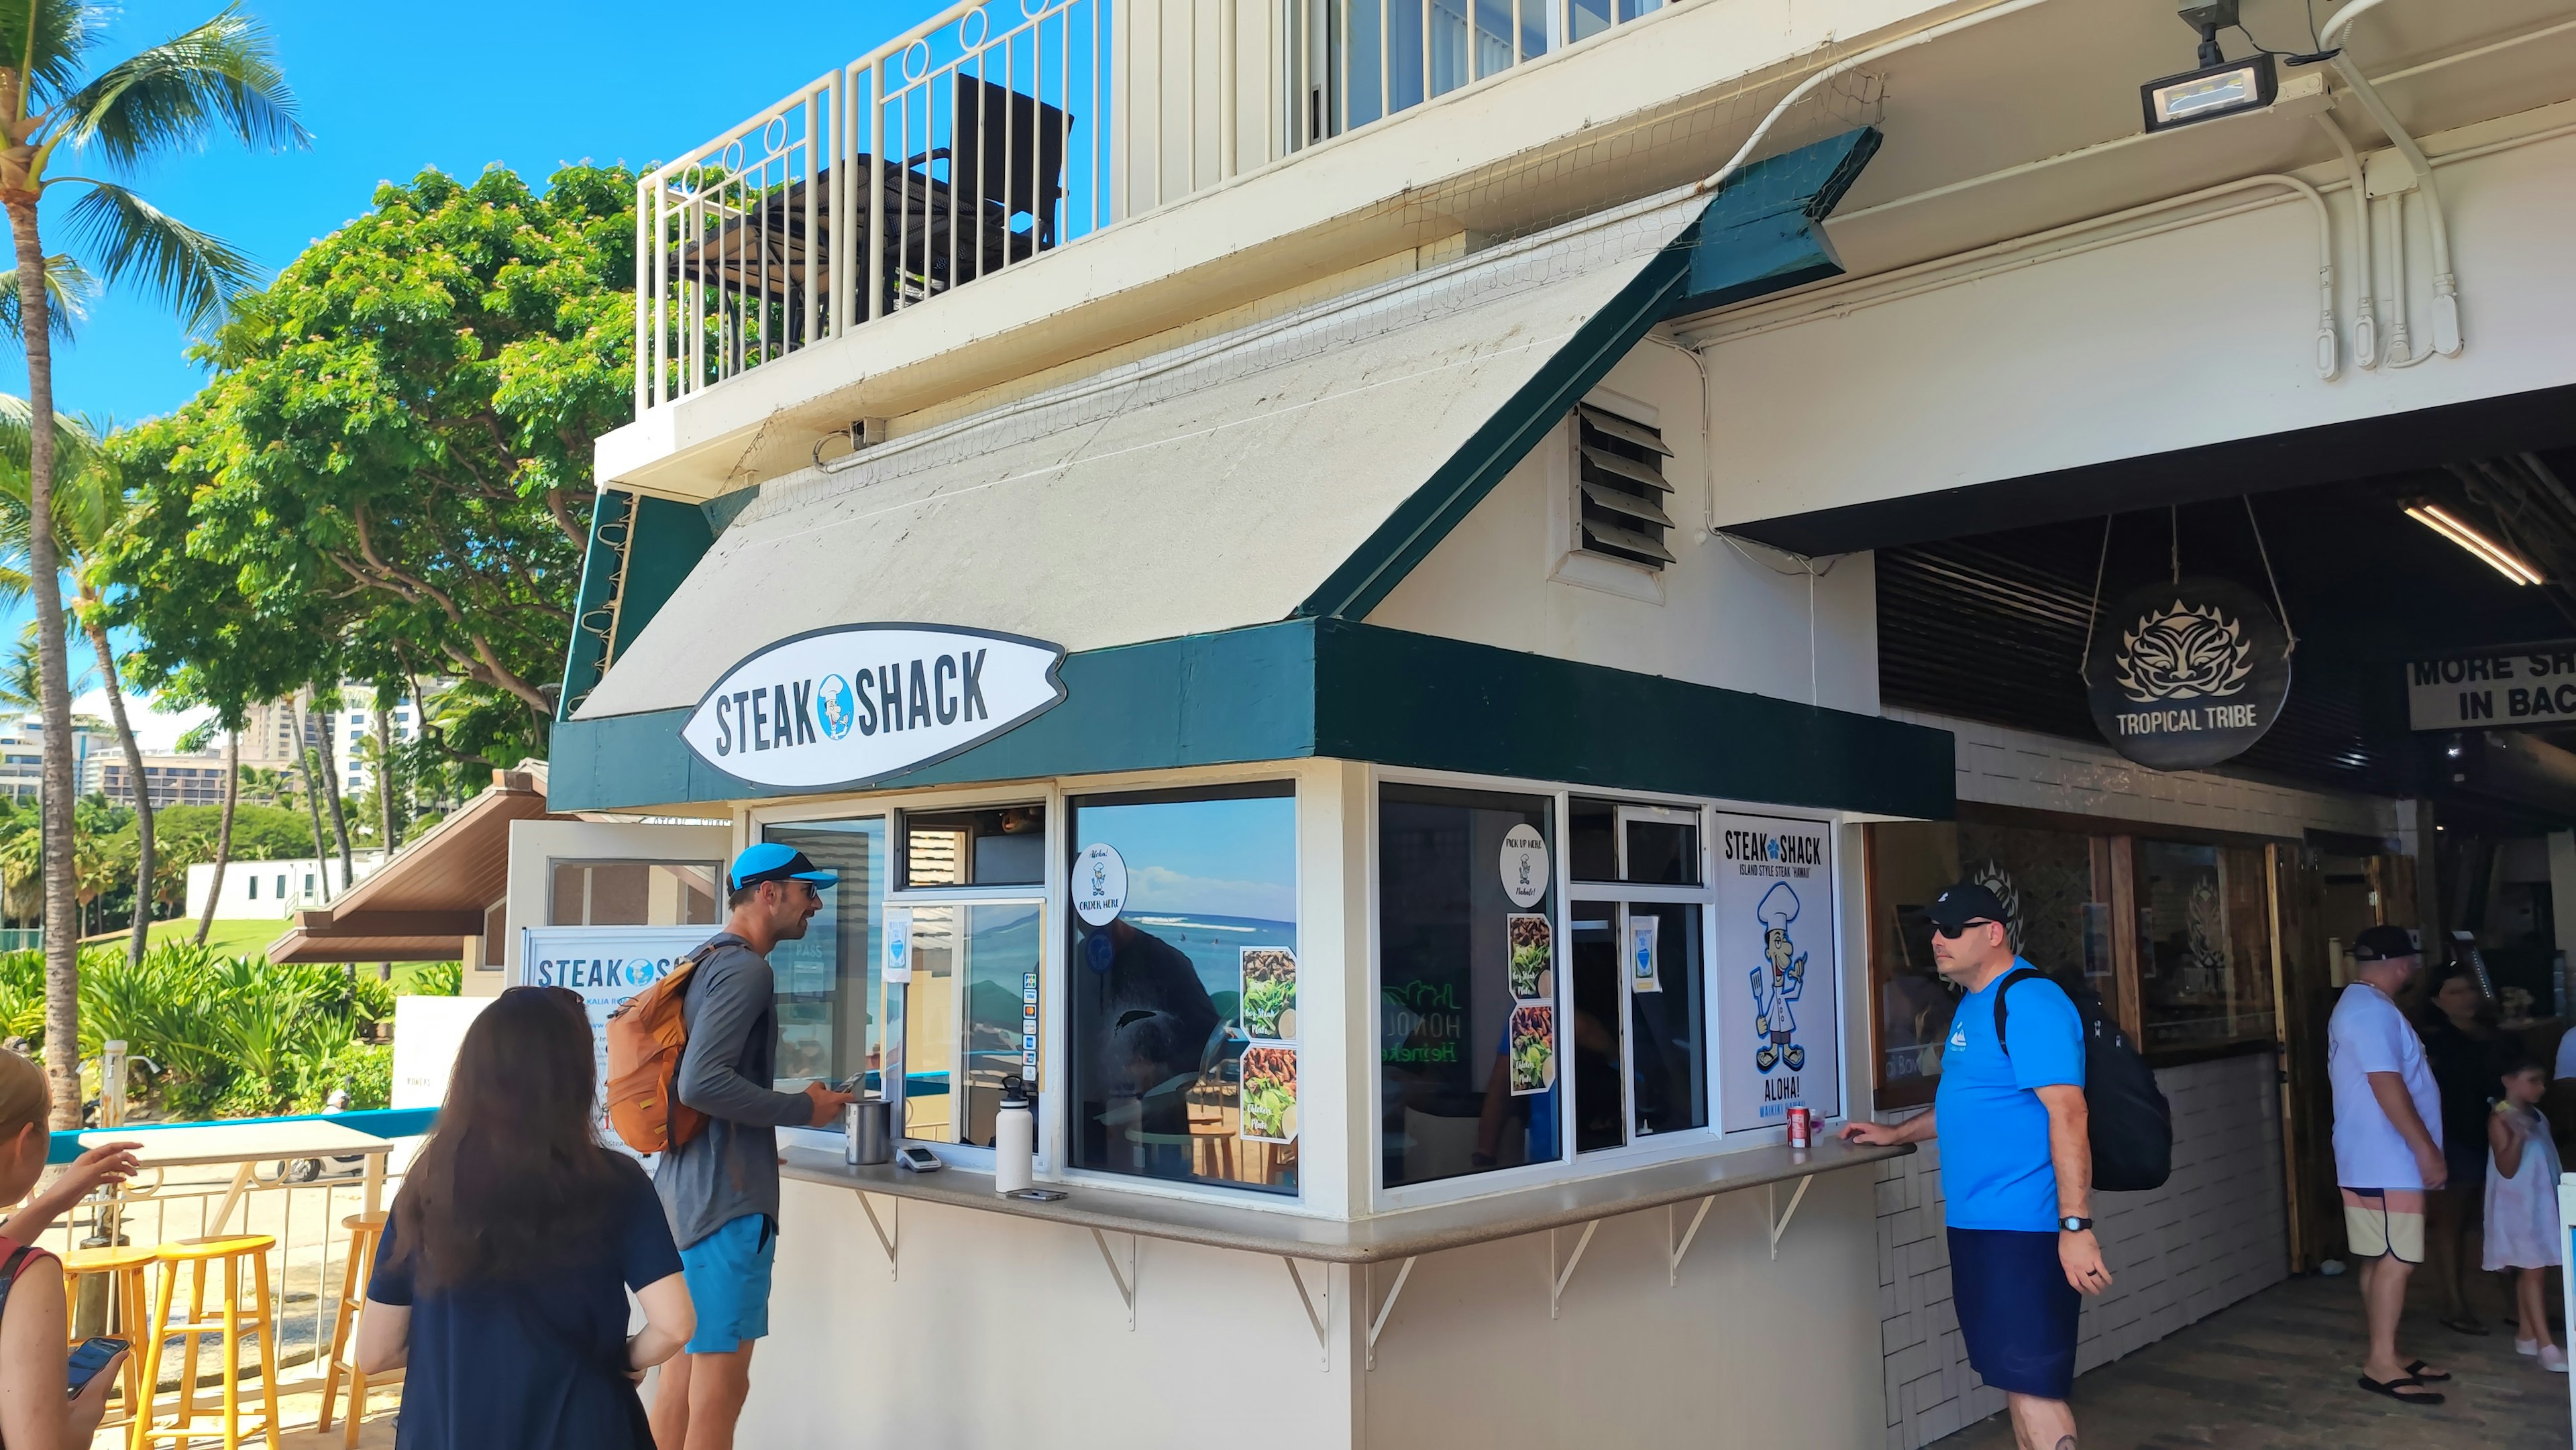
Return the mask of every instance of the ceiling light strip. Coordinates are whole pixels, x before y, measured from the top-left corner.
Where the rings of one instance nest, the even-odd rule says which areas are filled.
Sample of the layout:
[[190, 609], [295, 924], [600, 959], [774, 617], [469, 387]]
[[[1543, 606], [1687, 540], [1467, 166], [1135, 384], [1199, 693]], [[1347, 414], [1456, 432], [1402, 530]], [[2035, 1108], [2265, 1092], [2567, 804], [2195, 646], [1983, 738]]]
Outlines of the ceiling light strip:
[[2435, 504], [2419, 503], [2405, 506], [2406, 514], [2467, 551], [2517, 584], [2535, 585], [2545, 582], [2543, 576], [2529, 564]]

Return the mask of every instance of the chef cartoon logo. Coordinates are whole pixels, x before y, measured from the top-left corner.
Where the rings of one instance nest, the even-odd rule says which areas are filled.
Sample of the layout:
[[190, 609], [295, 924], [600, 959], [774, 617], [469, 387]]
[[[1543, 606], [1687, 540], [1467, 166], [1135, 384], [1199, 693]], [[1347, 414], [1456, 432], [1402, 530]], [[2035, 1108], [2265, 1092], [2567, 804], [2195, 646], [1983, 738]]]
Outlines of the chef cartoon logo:
[[1783, 1064], [1793, 1073], [1802, 1069], [1807, 1052], [1794, 1040], [1797, 1027], [1793, 1006], [1801, 999], [1808, 954], [1797, 949], [1788, 929], [1801, 912], [1798, 896], [1788, 881], [1775, 882], [1762, 898], [1755, 915], [1762, 924], [1764, 964], [1751, 969], [1749, 976], [1756, 1009], [1755, 1034], [1760, 1045], [1755, 1055], [1756, 1066], [1766, 1075]]

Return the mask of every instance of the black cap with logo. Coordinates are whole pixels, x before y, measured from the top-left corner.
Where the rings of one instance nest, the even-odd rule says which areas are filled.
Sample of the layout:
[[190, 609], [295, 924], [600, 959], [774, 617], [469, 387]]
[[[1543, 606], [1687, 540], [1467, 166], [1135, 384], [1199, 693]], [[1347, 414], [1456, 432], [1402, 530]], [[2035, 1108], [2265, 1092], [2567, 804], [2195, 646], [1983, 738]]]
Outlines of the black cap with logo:
[[1956, 933], [1972, 921], [1982, 920], [2009, 925], [2009, 915], [2003, 904], [1989, 888], [1974, 882], [1962, 881], [1943, 890], [1923, 911], [1932, 924], [1946, 932]]
[[2354, 941], [2352, 953], [2356, 962], [2375, 962], [2418, 956], [2422, 953], [2411, 932], [2404, 928], [2385, 924], [2371, 926], [2360, 933]]

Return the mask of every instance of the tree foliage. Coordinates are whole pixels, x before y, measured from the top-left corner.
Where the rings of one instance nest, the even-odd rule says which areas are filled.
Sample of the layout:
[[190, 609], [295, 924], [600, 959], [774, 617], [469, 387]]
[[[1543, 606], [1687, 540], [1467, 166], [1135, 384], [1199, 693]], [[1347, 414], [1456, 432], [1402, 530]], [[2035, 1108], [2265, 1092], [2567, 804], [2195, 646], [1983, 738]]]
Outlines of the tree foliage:
[[[632, 175], [584, 164], [559, 170], [541, 195], [497, 165], [469, 184], [435, 171], [377, 189], [372, 210], [309, 248], [266, 290], [244, 296], [200, 356], [217, 372], [181, 412], [134, 430], [117, 442], [140, 506], [115, 577], [129, 588], [126, 618], [146, 636], [141, 678], [155, 684], [192, 667], [220, 678], [260, 677], [217, 692], [250, 700], [280, 696], [269, 659], [283, 641], [310, 662], [320, 642], [334, 657], [305, 680], [462, 678], [439, 743], [453, 755], [504, 764], [543, 747], [586, 540], [593, 440], [631, 415]], [[220, 578], [226, 602], [209, 616], [192, 590]]]

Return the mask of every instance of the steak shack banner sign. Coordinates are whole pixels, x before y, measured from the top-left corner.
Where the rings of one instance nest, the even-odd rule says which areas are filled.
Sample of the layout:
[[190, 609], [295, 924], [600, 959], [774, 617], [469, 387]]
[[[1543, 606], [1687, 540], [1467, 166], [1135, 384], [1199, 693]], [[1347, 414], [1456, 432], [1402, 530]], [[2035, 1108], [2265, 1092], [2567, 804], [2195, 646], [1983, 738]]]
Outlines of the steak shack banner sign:
[[813, 631], [775, 642], [744, 658], [714, 683], [681, 730], [683, 740], [698, 757], [729, 776], [757, 784], [795, 789], [862, 785], [947, 758], [1023, 724], [1066, 698], [1059, 674], [1065, 652], [1051, 643], [992, 632], [921, 624], [862, 624]]
[[2124, 757], [2161, 771], [2200, 768], [2232, 758], [2254, 745], [2277, 721], [2290, 686], [2289, 642], [2284, 628], [2253, 592], [2224, 580], [2188, 578], [2134, 589], [2104, 611], [2096, 629], [2086, 671], [2091, 711], [2102, 734]]
[[2437, 658], [2410, 661], [2406, 666], [2411, 728], [2419, 731], [2527, 725], [2555, 725], [2576, 722], [2576, 641], [2490, 647]]

